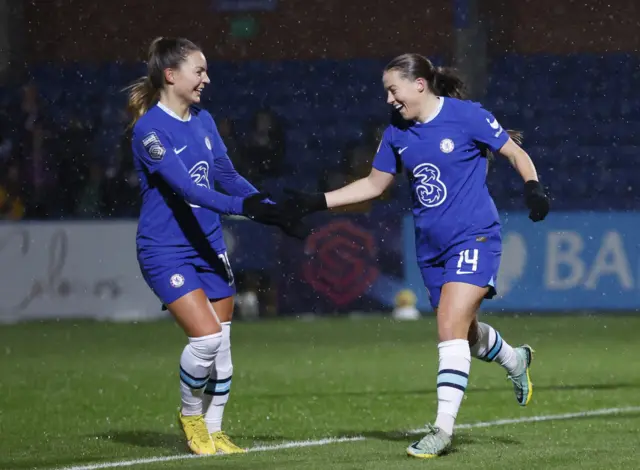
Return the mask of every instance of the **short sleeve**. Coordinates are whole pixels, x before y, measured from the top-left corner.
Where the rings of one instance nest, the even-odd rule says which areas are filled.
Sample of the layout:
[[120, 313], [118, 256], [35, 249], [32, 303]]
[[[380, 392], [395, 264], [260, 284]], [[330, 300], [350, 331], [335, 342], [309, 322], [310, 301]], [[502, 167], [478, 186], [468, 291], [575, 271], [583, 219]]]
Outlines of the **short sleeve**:
[[373, 168], [386, 173], [395, 174], [398, 172], [398, 157], [391, 144], [392, 127], [390, 126], [384, 132], [377, 151], [373, 160]]
[[487, 145], [493, 151], [497, 151], [502, 148], [509, 138], [508, 134], [502, 127], [497, 120], [492, 114], [477, 103], [473, 103], [468, 114], [468, 121], [467, 125], [472, 139]]

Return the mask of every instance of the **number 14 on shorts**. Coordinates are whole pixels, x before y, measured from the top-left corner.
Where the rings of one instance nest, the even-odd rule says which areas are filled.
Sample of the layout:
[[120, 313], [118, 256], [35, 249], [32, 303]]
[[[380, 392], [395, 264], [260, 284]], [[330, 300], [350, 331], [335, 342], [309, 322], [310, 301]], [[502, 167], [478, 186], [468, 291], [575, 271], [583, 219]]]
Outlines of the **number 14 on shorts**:
[[460, 252], [458, 261], [457, 266], [457, 270], [456, 274], [460, 275], [469, 274], [473, 274], [477, 272], [478, 264], [478, 249], [468, 249]]

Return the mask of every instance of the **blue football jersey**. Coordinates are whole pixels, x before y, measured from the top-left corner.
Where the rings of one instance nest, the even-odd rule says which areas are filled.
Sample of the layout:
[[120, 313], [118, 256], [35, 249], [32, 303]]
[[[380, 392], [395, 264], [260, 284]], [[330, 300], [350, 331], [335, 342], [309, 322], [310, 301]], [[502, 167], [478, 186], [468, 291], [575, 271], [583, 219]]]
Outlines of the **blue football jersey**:
[[440, 106], [425, 123], [392, 124], [385, 131], [372, 166], [381, 171], [394, 174], [404, 166], [412, 188], [412, 208], [415, 225], [416, 250], [419, 264], [424, 266], [439, 261], [459, 244], [470, 238], [493, 234], [500, 231], [499, 215], [486, 185], [487, 161], [482, 152], [483, 145], [497, 152], [508, 140], [508, 133], [504, 131], [493, 115], [474, 102], [440, 97]]
[[133, 129], [132, 144], [135, 166], [140, 182], [142, 202], [137, 235], [138, 253], [144, 257], [178, 256], [212, 248], [219, 253], [225, 250], [219, 213], [237, 214], [241, 212], [242, 198], [222, 194], [214, 191], [214, 169], [229, 166], [234, 173], [226, 154], [226, 149], [210, 114], [203, 110], [193, 109], [188, 119], [184, 120], [159, 103], [139, 119]]

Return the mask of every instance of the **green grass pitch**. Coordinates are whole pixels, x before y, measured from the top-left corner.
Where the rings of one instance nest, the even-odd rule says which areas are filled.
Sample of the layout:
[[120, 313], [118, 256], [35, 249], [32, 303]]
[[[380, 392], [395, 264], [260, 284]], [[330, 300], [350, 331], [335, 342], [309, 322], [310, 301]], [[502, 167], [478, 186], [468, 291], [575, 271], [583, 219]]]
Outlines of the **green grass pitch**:
[[[222, 457], [164, 460], [137, 464], [121, 468], [148, 469], [220, 468], [231, 469], [400, 469], [408, 468], [459, 469], [567, 469], [640, 468], [638, 441], [640, 426], [640, 318], [627, 317], [485, 317], [513, 346], [528, 341], [536, 351], [532, 368], [534, 396], [528, 408], [519, 407], [503, 370], [497, 365], [473, 360], [469, 388], [457, 421], [463, 424], [509, 419], [520, 421], [512, 424], [465, 428], [457, 432], [454, 452], [442, 458], [424, 461], [408, 459], [404, 449], [415, 437], [400, 431], [421, 428], [434, 418], [436, 403], [435, 377], [437, 366], [435, 323], [431, 318], [415, 322], [396, 322], [382, 318], [304, 321], [278, 320], [256, 323], [237, 323], [231, 328], [235, 374], [223, 428], [239, 443], [247, 447], [279, 445], [284, 442], [360, 436], [359, 440]], [[179, 401], [177, 367], [184, 340], [182, 332], [170, 321], [134, 324], [119, 324], [70, 321], [0, 325], [0, 469], [108, 468], [105, 464], [149, 458], [187, 455], [175, 418]], [[526, 418], [628, 407], [620, 413], [531, 422]]]

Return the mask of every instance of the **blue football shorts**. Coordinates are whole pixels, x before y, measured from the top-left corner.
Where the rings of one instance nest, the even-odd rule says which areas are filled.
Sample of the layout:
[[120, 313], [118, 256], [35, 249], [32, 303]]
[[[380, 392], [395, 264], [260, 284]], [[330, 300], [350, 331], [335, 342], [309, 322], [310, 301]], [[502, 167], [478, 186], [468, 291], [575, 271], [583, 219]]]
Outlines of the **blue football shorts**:
[[422, 277], [429, 294], [431, 306], [435, 309], [439, 305], [442, 287], [449, 282], [460, 282], [490, 288], [485, 298], [490, 299], [497, 295], [496, 287], [501, 255], [501, 241], [499, 236], [479, 236], [459, 244], [453, 249], [449, 250], [442, 260], [432, 264], [420, 266]]
[[140, 261], [140, 265], [143, 276], [149, 286], [165, 306], [195, 290], [201, 288], [210, 300], [217, 300], [235, 295], [235, 284], [233, 274], [226, 251], [217, 254], [217, 258], [206, 259], [200, 256], [194, 256], [173, 260], [165, 260], [155, 263], [149, 260]]

